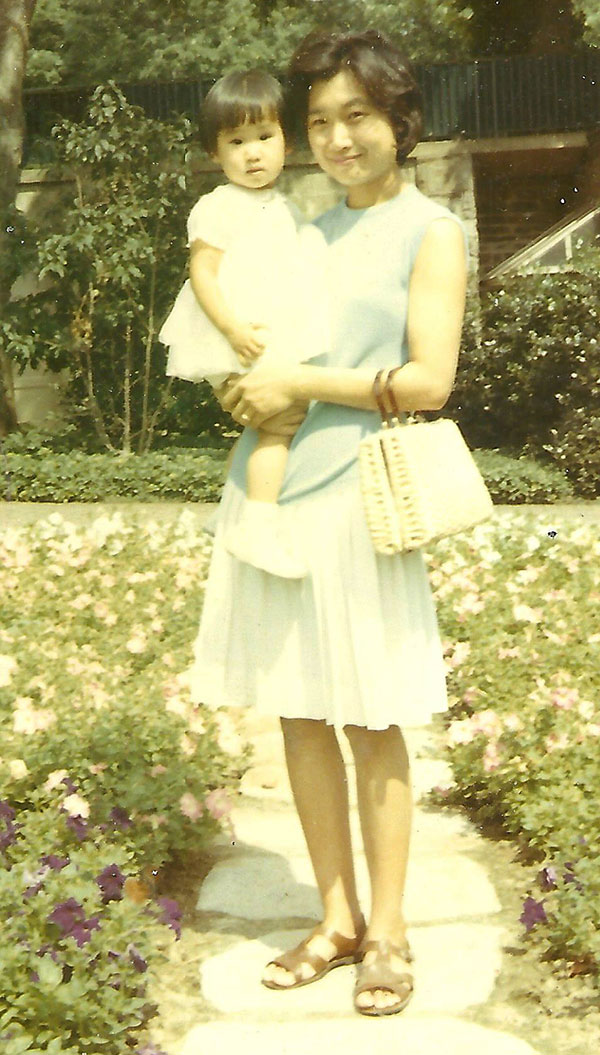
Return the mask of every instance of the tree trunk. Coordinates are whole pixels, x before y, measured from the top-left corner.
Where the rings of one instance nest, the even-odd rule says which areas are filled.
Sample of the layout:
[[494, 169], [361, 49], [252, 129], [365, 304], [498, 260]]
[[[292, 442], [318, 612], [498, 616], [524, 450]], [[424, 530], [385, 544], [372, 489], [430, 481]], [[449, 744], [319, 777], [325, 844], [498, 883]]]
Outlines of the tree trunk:
[[[1, 263], [11, 250], [7, 217], [14, 200], [18, 183], [23, 144], [24, 126], [22, 99], [22, 88], [28, 47], [29, 27], [35, 7], [36, 0], [1, 0], [0, 7], [0, 315], [8, 301], [10, 290], [6, 276], [8, 269]], [[0, 437], [17, 427], [17, 420], [9, 361], [4, 352], [0, 348]]]

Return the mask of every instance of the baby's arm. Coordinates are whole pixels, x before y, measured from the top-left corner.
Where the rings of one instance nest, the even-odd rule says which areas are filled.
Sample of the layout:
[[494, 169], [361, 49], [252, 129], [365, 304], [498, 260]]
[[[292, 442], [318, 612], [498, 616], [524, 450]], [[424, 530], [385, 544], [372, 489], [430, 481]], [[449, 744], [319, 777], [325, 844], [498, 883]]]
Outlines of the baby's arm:
[[190, 281], [194, 294], [208, 317], [229, 342], [243, 365], [248, 366], [261, 355], [265, 347], [264, 328], [257, 324], [238, 319], [223, 295], [218, 280], [218, 273], [223, 251], [197, 239], [192, 242], [190, 252]]

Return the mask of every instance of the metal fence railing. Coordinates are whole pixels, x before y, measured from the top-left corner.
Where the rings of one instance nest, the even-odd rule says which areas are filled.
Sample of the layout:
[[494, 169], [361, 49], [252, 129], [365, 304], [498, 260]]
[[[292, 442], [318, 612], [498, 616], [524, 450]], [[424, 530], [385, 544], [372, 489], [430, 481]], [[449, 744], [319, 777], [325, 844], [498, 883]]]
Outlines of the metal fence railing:
[[[600, 123], [600, 50], [587, 49], [571, 55], [558, 54], [535, 57], [499, 57], [471, 62], [417, 66], [417, 74], [424, 98], [426, 140], [443, 140], [460, 136], [471, 139], [552, 132], [578, 131]], [[149, 116], [161, 119], [184, 113], [195, 120], [203, 92], [203, 81], [197, 80], [120, 85], [130, 103], [141, 106]], [[24, 95], [28, 138], [49, 136], [52, 125], [61, 118], [80, 119], [84, 114], [91, 89], [28, 90]]]

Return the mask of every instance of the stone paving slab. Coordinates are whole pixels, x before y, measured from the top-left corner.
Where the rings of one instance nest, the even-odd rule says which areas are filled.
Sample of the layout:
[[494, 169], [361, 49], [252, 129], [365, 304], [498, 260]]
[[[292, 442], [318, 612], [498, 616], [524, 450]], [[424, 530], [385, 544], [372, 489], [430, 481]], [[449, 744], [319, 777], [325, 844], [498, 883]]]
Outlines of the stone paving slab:
[[[351, 1000], [356, 967], [336, 968], [316, 984], [301, 987], [285, 993], [270, 990], [259, 983], [264, 965], [277, 954], [298, 944], [306, 935], [306, 930], [273, 932], [252, 941], [242, 941], [201, 965], [202, 994], [216, 1010], [232, 1015], [250, 1012], [255, 1016], [332, 1014], [338, 1016], [354, 1013]], [[423, 1012], [450, 1013], [456, 1014], [489, 1000], [501, 963], [502, 927], [481, 924], [450, 924], [409, 930], [409, 938], [414, 956], [415, 993], [402, 1018], [412, 1017]]]
[[333, 1049], [347, 1055], [432, 1055], [537, 1055], [532, 1047], [518, 1038], [448, 1016], [421, 1015], [408, 1018], [403, 1015], [374, 1020], [356, 1014], [345, 1020], [333, 1017], [322, 1021], [288, 1020], [284, 1022], [260, 1023], [217, 1022], [199, 1026], [190, 1032], [178, 1055], [207, 1055], [215, 1051], [248, 1055], [307, 1055], [311, 1052], [320, 1053]]
[[[321, 908], [310, 861], [305, 855], [284, 857], [276, 853], [253, 853], [242, 850], [239, 856], [232, 855], [216, 864], [203, 882], [197, 905], [199, 911], [218, 912], [248, 920], [300, 917], [319, 920]], [[406, 919], [412, 924], [476, 918], [501, 911], [498, 898], [484, 868], [466, 856], [455, 853], [441, 858], [428, 856], [424, 860], [413, 854], [409, 867], [405, 898]], [[364, 855], [356, 854], [356, 874], [359, 897], [366, 913], [369, 905], [369, 879]]]
[[[235, 833], [236, 852], [263, 850], [289, 856], [301, 855], [306, 852], [304, 835], [296, 812], [274, 807], [265, 809], [250, 802], [233, 809], [231, 817]], [[442, 857], [474, 847], [479, 836], [475, 828], [462, 814], [442, 814], [424, 811], [418, 808], [414, 810], [411, 843], [411, 858], [430, 856]], [[362, 838], [357, 810], [352, 810], [350, 815], [353, 845], [355, 854], [362, 854]], [[224, 844], [229, 848], [230, 842], [228, 837]]]

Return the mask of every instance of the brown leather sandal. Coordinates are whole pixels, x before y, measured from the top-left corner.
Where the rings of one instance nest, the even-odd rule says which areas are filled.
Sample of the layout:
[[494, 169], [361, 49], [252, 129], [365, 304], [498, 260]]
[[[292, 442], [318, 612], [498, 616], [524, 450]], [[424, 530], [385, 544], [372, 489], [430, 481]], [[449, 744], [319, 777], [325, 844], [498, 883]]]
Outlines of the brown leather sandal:
[[[355, 1009], [361, 1014], [371, 1016], [382, 1016], [400, 1013], [405, 1008], [411, 999], [414, 987], [414, 980], [411, 973], [398, 971], [392, 967], [392, 955], [401, 958], [408, 965], [414, 960], [408, 943], [402, 947], [395, 946], [387, 940], [369, 941], [363, 944], [361, 951], [363, 956], [372, 951], [377, 952], [377, 958], [370, 964], [361, 966], [354, 992]], [[364, 1007], [357, 1004], [356, 999], [360, 994], [376, 990], [385, 990], [397, 997], [397, 1001], [389, 1006], [380, 1008], [374, 1006]]]
[[[284, 990], [292, 989], [315, 982], [337, 967], [359, 962], [363, 954], [361, 946], [366, 926], [363, 918], [357, 928], [357, 935], [351, 938], [320, 925], [295, 948], [270, 961], [267, 966], [281, 967], [292, 974], [295, 980], [289, 984], [283, 984], [263, 979], [261, 983], [269, 989]], [[336, 948], [336, 955], [328, 959], [308, 949], [308, 943], [317, 935], [323, 936]], [[309, 965], [315, 972], [306, 978], [302, 977], [301, 970], [304, 965]]]

